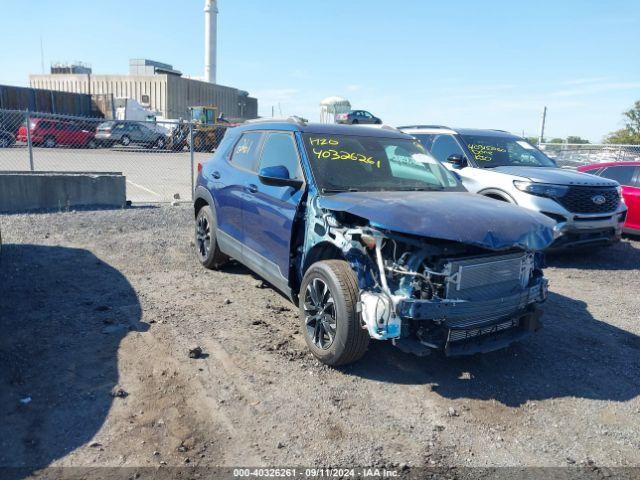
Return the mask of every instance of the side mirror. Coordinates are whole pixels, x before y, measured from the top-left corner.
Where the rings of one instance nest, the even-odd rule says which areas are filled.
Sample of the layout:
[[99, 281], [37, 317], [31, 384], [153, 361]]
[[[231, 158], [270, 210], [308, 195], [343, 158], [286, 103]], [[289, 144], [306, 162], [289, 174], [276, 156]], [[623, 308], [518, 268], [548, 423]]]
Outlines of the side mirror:
[[279, 165], [277, 166], [264, 167], [259, 171], [259, 178], [262, 184], [273, 186], [286, 186], [298, 189], [303, 185], [303, 180], [291, 179], [288, 169], [285, 166]]
[[454, 168], [459, 169], [463, 168], [467, 166], [468, 166], [468, 162], [466, 158], [462, 155], [458, 154], [452, 154], [447, 158], [447, 162], [451, 164]]

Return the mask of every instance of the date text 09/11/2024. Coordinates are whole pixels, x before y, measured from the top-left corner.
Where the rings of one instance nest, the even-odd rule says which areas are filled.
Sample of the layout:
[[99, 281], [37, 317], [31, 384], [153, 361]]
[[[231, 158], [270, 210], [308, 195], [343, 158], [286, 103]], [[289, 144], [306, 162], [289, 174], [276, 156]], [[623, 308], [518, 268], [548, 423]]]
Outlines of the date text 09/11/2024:
[[248, 477], [269, 478], [269, 477], [292, 478], [391, 478], [397, 477], [399, 474], [397, 470], [371, 467], [372, 468], [308, 468], [304, 469], [286, 468], [263, 468], [251, 469], [245, 468], [233, 470], [233, 477], [237, 478]]

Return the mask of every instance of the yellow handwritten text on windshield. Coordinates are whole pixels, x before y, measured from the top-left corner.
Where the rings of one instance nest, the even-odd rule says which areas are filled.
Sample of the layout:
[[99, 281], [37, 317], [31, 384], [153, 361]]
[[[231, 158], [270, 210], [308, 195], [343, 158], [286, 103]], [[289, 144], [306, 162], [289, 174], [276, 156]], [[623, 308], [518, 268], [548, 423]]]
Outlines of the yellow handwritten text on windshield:
[[473, 154], [476, 160], [489, 162], [493, 160], [493, 155], [496, 153], [505, 153], [506, 149], [494, 146], [489, 145], [475, 144], [470, 144], [469, 148]]
[[[313, 154], [319, 159], [342, 160], [346, 160], [355, 161], [380, 168], [381, 168], [381, 164], [380, 160], [375, 160], [373, 157], [358, 153], [338, 148], [340, 145], [340, 141], [334, 138], [310, 138], [309, 141], [312, 146], [322, 148], [313, 148]], [[321, 147], [335, 147], [337, 148], [323, 148]]]
[[310, 144], [313, 146], [328, 146], [326, 145], [334, 146], [338, 146], [340, 142], [336, 139], [328, 138], [310, 138]]
[[314, 155], [316, 155], [318, 159], [347, 160], [355, 161], [374, 166], [380, 169], [380, 160], [376, 161], [371, 157], [358, 153], [332, 149], [314, 149], [313, 150]]

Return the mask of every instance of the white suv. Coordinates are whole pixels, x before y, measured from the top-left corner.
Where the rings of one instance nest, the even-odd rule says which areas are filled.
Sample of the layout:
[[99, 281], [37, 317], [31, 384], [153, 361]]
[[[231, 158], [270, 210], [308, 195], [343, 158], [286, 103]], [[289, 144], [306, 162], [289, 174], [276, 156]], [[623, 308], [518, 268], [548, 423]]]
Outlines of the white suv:
[[543, 213], [557, 222], [558, 238], [551, 248], [559, 248], [581, 245], [596, 245], [609, 244], [619, 240], [626, 215], [626, 207], [621, 198], [619, 185], [615, 181], [583, 173], [559, 168], [554, 161], [521, 137], [500, 130], [457, 129], [430, 125], [397, 127], [402, 131], [416, 137], [432, 155], [458, 174], [466, 188], [471, 192], [514, 204]]

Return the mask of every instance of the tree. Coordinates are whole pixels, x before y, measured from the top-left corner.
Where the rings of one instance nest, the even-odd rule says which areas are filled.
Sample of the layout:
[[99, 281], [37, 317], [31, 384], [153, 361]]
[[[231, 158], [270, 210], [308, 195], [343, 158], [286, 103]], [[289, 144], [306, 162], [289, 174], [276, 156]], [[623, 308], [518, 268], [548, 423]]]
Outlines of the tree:
[[551, 138], [553, 139], [549, 140], [549, 143], [557, 144], [558, 143], [564, 143], [564, 139], [556, 137], [557, 138]]
[[640, 144], [640, 100], [637, 100], [631, 109], [623, 113], [625, 127], [619, 130], [610, 133], [605, 139], [605, 143], [622, 144]]
[[526, 139], [530, 144], [534, 145], [538, 145], [538, 143], [539, 139], [536, 137], [526, 137]]
[[581, 137], [577, 136], [568, 136], [566, 140], [567, 144], [590, 144], [589, 140], [583, 139]]

